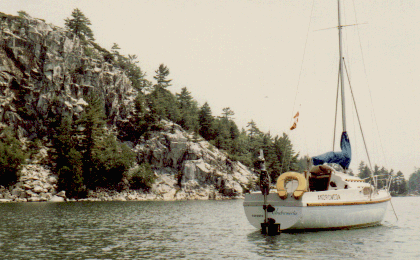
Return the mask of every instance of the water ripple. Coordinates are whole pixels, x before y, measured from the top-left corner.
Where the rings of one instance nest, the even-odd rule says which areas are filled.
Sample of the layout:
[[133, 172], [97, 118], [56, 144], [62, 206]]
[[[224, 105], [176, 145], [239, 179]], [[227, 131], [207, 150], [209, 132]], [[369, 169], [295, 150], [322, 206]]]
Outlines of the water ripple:
[[222, 201], [141, 202], [100, 202], [0, 204], [0, 251], [3, 259], [137, 259], [142, 258], [165, 259], [218, 259], [223, 258], [246, 259], [286, 258], [295, 259], [356, 259], [403, 258], [412, 259], [420, 257], [419, 240], [420, 223], [416, 220], [420, 210], [420, 197], [408, 197], [392, 199], [399, 217], [398, 223], [390, 208], [382, 225], [370, 228], [346, 230], [292, 233], [283, 233], [278, 236], [264, 236], [247, 222], [243, 211], [242, 200]]

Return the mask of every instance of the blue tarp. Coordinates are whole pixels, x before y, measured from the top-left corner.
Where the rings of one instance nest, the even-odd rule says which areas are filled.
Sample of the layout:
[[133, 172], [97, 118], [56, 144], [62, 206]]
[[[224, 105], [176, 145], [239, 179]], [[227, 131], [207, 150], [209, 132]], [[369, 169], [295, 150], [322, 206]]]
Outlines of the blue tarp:
[[349, 166], [351, 161], [351, 147], [350, 143], [349, 138], [346, 132], [343, 132], [341, 138], [340, 146], [342, 151], [340, 152], [328, 152], [324, 154], [313, 157], [312, 158], [313, 164], [314, 166], [319, 165], [321, 165], [325, 163], [335, 163], [341, 165], [344, 169], [348, 169]]

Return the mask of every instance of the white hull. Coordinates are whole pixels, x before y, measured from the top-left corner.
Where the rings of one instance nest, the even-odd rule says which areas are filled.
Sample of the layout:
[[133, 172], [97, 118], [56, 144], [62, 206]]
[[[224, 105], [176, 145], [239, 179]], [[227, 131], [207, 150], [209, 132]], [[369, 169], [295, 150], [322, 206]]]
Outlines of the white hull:
[[[257, 228], [263, 227], [263, 233], [269, 233], [280, 230], [293, 229], [336, 229], [375, 225], [381, 222], [385, 214], [388, 202], [391, 198], [388, 191], [390, 178], [386, 183], [385, 190], [377, 190], [378, 176], [372, 176], [371, 183], [366, 183], [364, 179], [337, 172], [325, 163], [339, 164], [344, 170], [349, 167], [351, 159], [351, 147], [346, 128], [346, 113], [344, 83], [344, 71], [347, 70], [342, 53], [342, 31], [340, 7], [340, 0], [338, 2], [339, 58], [340, 64], [339, 68], [341, 93], [342, 131], [340, 144], [341, 152], [330, 152], [311, 158], [310, 162], [313, 166], [302, 173], [292, 172], [285, 172], [278, 177], [276, 185], [277, 191], [269, 191], [270, 183], [264, 162], [262, 149], [258, 162], [260, 177], [260, 189], [267, 195], [265, 199], [261, 192], [254, 192], [245, 196], [244, 207], [246, 215], [250, 223]], [[293, 182], [297, 182], [298, 186], [293, 188]], [[295, 123], [290, 130], [296, 128]], [[298, 112], [295, 117], [297, 122]]]
[[[342, 229], [356, 227], [368, 226], [380, 224], [385, 214], [388, 202], [391, 199], [389, 193], [385, 191], [380, 191], [372, 195], [364, 195], [360, 189], [348, 189], [344, 190], [335, 190], [312, 192], [307, 192], [298, 200], [290, 196], [283, 200], [278, 196], [276, 191], [272, 190], [268, 196], [267, 203], [274, 207], [274, 212], [268, 212], [266, 217], [274, 219], [276, 224], [280, 224], [280, 230], [293, 229], [297, 230], [314, 229]], [[254, 192], [245, 196], [244, 207], [247, 218], [252, 225], [257, 228], [261, 228], [261, 223], [264, 223], [263, 195], [259, 192]]]

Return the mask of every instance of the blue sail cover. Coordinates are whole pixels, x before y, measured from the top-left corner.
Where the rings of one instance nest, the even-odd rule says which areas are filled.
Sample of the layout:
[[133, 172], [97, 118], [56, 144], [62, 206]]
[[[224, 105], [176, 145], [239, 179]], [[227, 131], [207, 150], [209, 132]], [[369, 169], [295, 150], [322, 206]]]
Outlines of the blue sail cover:
[[312, 157], [313, 164], [314, 166], [319, 165], [321, 165], [325, 163], [335, 163], [341, 165], [344, 169], [348, 169], [349, 166], [351, 161], [351, 147], [349, 139], [347, 132], [343, 132], [341, 138], [340, 146], [342, 151], [340, 152], [328, 152], [324, 154]]

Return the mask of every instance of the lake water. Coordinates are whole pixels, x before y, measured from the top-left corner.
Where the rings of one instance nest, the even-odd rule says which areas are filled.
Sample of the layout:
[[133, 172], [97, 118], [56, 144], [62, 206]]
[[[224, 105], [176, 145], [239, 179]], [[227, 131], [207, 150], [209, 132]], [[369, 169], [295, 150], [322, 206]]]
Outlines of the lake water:
[[420, 197], [399, 197], [392, 200], [399, 219], [398, 223], [390, 205], [382, 226], [350, 230], [308, 232], [293, 234], [283, 233], [277, 236], [264, 236], [249, 224], [244, 214], [242, 200], [212, 201], [144, 202], [82, 202], [60, 203], [0, 203], [0, 259], [140, 259], [144, 258], [165, 259], [218, 259], [222, 258], [247, 259], [281, 258], [302, 259], [380, 259], [420, 259]]

